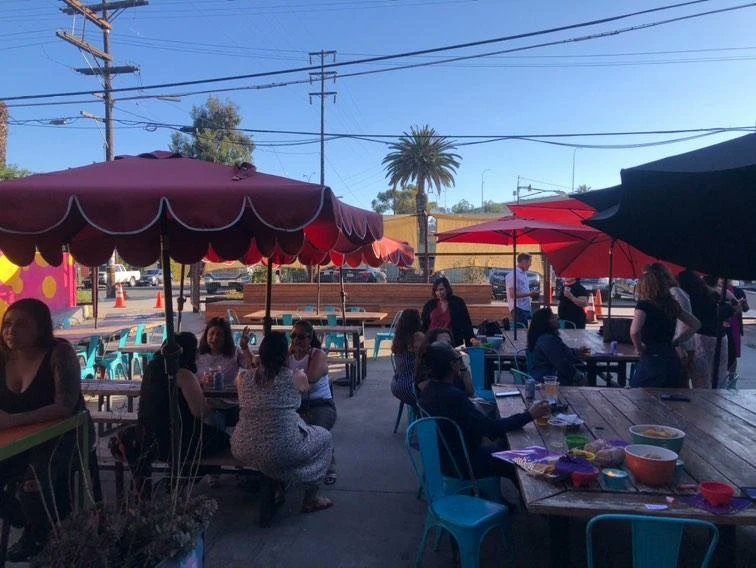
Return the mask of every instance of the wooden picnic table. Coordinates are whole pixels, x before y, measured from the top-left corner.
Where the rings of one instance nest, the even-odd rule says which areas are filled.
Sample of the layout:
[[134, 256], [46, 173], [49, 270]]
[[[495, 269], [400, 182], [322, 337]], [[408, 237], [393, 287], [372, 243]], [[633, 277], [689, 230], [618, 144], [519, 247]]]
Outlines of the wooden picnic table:
[[[579, 351], [586, 347], [590, 349], [590, 353], [579, 353], [579, 357], [586, 365], [589, 382], [590, 386], [596, 386], [596, 377], [599, 371], [604, 367], [609, 371], [617, 372], [619, 385], [625, 386], [627, 378], [627, 366], [639, 360], [639, 356], [631, 344], [617, 344], [617, 352], [614, 354], [610, 352], [610, 343], [604, 343], [602, 336], [598, 334], [596, 330], [586, 329], [561, 329], [558, 334], [568, 347]], [[489, 350], [486, 354], [486, 358], [490, 361], [500, 360], [505, 361], [514, 361], [518, 351], [526, 349], [527, 345], [527, 330], [519, 330], [515, 341], [513, 331], [503, 332], [504, 340], [500, 349], [496, 350]]]
[[[559, 398], [570, 406], [569, 412], [579, 415], [585, 422], [579, 432], [592, 438], [621, 439], [630, 442], [629, 426], [636, 424], [664, 424], [686, 431], [686, 438], [680, 454], [685, 469], [679, 484], [696, 484], [708, 480], [725, 482], [737, 487], [756, 484], [756, 391], [665, 389], [631, 389], [576, 387], [560, 387]], [[690, 493], [680, 490], [677, 484], [660, 487], [651, 487], [632, 481], [624, 491], [609, 491], [598, 485], [579, 490], [566, 483], [556, 483], [535, 478], [516, 468], [524, 501], [530, 512], [549, 515], [552, 539], [552, 560], [554, 565], [562, 565], [566, 548], [567, 520], [572, 517], [590, 517], [605, 513], [631, 513], [704, 519], [719, 525], [722, 541], [719, 552], [729, 557], [723, 565], [734, 566], [735, 525], [756, 525], [756, 507], [751, 506], [733, 515], [716, 515], [684, 503], [679, 497]], [[522, 429], [508, 433], [507, 437], [511, 450], [536, 445], [559, 451], [564, 450], [564, 430], [550, 426], [542, 427], [531, 422]], [[518, 387], [522, 395], [496, 398], [500, 414], [505, 417], [525, 410], [524, 387]], [[682, 394], [691, 401], [662, 401], [659, 396], [666, 392]], [[655, 511], [646, 510], [646, 505], [668, 505], [667, 509]], [[513, 390], [511, 385], [492, 387], [496, 390]], [[667, 503], [667, 497], [675, 498], [673, 503]]]
[[[285, 310], [271, 310], [270, 316], [274, 319], [281, 319], [285, 314], [292, 315], [294, 319], [303, 319], [311, 321], [326, 321], [329, 315], [335, 315], [337, 319], [342, 321], [346, 317], [347, 322], [354, 322], [363, 323], [383, 320], [388, 316], [387, 312], [349, 311], [343, 314], [339, 311], [334, 312], [295, 310], [297, 311]], [[247, 314], [243, 317], [253, 320], [262, 321], [265, 316], [265, 310], [258, 310]]]
[[101, 325], [97, 328], [91, 327], [74, 327], [67, 329], [55, 329], [53, 334], [57, 337], [63, 338], [74, 344], [93, 336], [99, 336], [106, 340], [117, 338], [122, 330], [128, 330], [140, 325], [145, 325], [145, 332], [164, 325], [163, 321], [154, 320], [152, 321], [141, 321], [128, 323]]

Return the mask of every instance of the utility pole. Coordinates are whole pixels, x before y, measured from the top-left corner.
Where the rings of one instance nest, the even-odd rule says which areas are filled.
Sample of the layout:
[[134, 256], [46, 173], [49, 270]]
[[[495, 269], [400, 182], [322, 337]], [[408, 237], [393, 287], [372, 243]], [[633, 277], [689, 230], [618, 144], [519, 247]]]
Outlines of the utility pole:
[[[56, 32], [57, 36], [94, 57], [96, 63], [96, 67], [77, 68], [76, 71], [82, 74], [102, 77], [103, 93], [102, 97], [105, 105], [105, 117], [103, 121], [105, 126], [105, 155], [106, 161], [112, 161], [114, 157], [113, 124], [112, 76], [116, 74], [139, 72], [139, 67], [129, 65], [121, 66], [112, 66], [112, 57], [110, 51], [110, 33], [112, 29], [111, 21], [127, 8], [149, 5], [147, 0], [116, 0], [112, 2], [103, 1], [93, 4], [85, 5], [78, 0], [62, 0], [67, 6], [60, 9], [63, 13], [75, 16], [79, 15], [103, 31], [103, 46], [101, 50], [85, 41], [83, 37], [83, 29], [81, 37], [65, 31], [60, 30]], [[106, 297], [111, 298], [115, 296], [114, 256], [112, 261], [108, 263], [106, 282]], [[93, 284], [93, 293], [97, 293], [97, 286]], [[102, 60], [102, 67], [97, 61]]]
[[325, 98], [332, 95], [334, 104], [337, 91], [325, 91], [325, 86], [326, 80], [330, 79], [335, 83], [337, 73], [334, 71], [325, 71], [325, 67], [326, 58], [330, 57], [332, 62], [335, 62], [336, 51], [331, 50], [327, 51], [321, 50], [320, 52], [309, 52], [309, 61], [311, 65], [314, 58], [319, 58], [320, 62], [320, 72], [310, 72], [310, 82], [320, 81], [320, 92], [309, 92], [310, 102], [312, 104], [312, 97], [316, 96], [320, 98], [320, 184], [325, 186], [324, 167], [324, 151], [325, 147], [324, 134], [324, 126]]
[[[101, 29], [103, 34], [103, 48], [99, 49], [88, 43], [81, 37], [65, 31], [56, 31], [57, 36], [96, 58], [102, 61], [102, 66], [98, 63], [96, 67], [77, 68], [76, 71], [82, 74], [102, 77], [103, 93], [102, 97], [105, 105], [105, 156], [107, 161], [114, 160], [113, 121], [112, 76], [118, 74], [139, 72], [139, 67], [129, 65], [119, 66], [113, 66], [110, 50], [110, 33], [112, 29], [111, 21], [127, 8], [149, 5], [147, 0], [124, 0], [109, 2], [104, 1], [86, 6], [78, 0], [62, 0], [67, 6], [60, 11], [69, 15], [81, 15], [89, 22]], [[99, 16], [97, 10], [101, 11]]]

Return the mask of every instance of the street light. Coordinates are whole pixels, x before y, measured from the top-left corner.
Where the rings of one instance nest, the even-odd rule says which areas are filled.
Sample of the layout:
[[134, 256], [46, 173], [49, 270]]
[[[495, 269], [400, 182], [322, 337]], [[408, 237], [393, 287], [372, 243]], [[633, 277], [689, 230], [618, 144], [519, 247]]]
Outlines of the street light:
[[573, 151], [572, 164], [572, 177], [571, 190], [574, 194], [575, 167], [575, 161], [576, 153], [579, 148], [580, 147], [575, 147]]
[[484, 179], [485, 173], [491, 171], [491, 169], [489, 168], [485, 168], [481, 173], [481, 211], [483, 210], [484, 206]]

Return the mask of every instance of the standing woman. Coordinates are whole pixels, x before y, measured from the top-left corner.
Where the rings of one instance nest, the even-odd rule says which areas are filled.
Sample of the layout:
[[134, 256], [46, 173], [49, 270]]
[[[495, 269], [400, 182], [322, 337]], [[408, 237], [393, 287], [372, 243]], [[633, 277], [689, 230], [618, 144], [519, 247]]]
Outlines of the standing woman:
[[432, 289], [432, 298], [426, 302], [422, 310], [422, 332], [427, 333], [430, 329], [441, 328], [451, 329], [454, 346], [465, 345], [474, 345], [478, 343], [474, 337], [472, 324], [467, 307], [463, 299], [454, 295], [449, 280], [445, 277], [440, 277], [434, 281]]
[[[44, 303], [35, 299], [22, 299], [10, 305], [3, 317], [0, 341], [0, 430], [23, 425], [70, 417], [85, 408], [80, 383], [80, 367], [74, 350], [67, 341], [54, 338], [50, 311]], [[24, 528], [21, 538], [8, 550], [7, 559], [12, 562], [23, 562], [42, 549], [51, 529], [44, 504], [56, 503], [57, 514], [63, 519], [70, 511], [69, 497], [62, 488], [74, 463], [78, 463], [78, 451], [90, 451], [86, 448], [77, 449], [74, 431], [0, 463], [0, 510], [4, 519], [15, 526]], [[15, 481], [20, 483], [18, 500], [13, 490]]]
[[417, 355], [425, 337], [421, 331], [420, 313], [415, 309], [407, 309], [402, 312], [396, 325], [394, 338], [392, 342], [391, 350], [395, 368], [391, 383], [391, 393], [402, 402], [415, 408], [417, 404], [415, 393]]
[[[291, 345], [289, 352], [287, 367], [294, 372], [301, 370], [305, 372], [309, 386], [308, 390], [302, 393], [302, 398], [299, 414], [307, 424], [321, 427], [330, 431], [335, 424], [337, 417], [336, 407], [332, 394], [326, 353], [322, 350], [320, 341], [316, 335], [312, 324], [306, 320], [299, 320], [293, 325], [291, 333]], [[327, 485], [332, 485], [336, 482], [335, 459], [333, 459], [323, 481]]]
[[[688, 312], [684, 311], [671, 295], [668, 282], [655, 271], [646, 271], [638, 283], [639, 300], [635, 308], [630, 331], [631, 339], [640, 358], [635, 372], [630, 381], [630, 387], [643, 387], [674, 388], [680, 386], [681, 362], [676, 350], [677, 346], [691, 337], [700, 327], [700, 321]], [[677, 319], [684, 324], [682, 332], [675, 338]]]

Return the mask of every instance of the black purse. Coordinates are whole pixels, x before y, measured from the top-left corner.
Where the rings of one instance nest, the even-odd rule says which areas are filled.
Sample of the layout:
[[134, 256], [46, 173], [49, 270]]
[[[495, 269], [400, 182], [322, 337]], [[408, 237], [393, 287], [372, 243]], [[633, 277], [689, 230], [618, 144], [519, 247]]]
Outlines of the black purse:
[[602, 331], [603, 335], [603, 341], [608, 342], [617, 341], [615, 342], [628, 344], [632, 343], [630, 336], [630, 328], [632, 323], [632, 319], [626, 318], [619, 318], [606, 320], [605, 319]]

